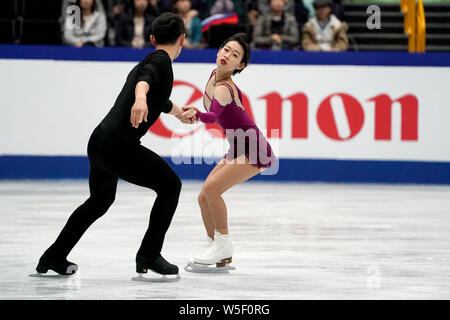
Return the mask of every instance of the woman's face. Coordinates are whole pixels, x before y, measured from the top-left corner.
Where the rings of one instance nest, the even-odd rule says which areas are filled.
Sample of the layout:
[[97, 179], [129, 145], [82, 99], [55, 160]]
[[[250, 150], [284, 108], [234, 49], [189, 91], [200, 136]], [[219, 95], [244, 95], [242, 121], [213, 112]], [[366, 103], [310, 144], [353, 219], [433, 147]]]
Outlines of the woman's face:
[[80, 0], [80, 5], [81, 9], [87, 10], [92, 9], [94, 2], [94, 0]]
[[224, 72], [232, 72], [237, 69], [243, 69], [245, 66], [245, 64], [241, 62], [243, 58], [244, 54], [244, 50], [240, 44], [236, 41], [230, 41], [225, 44], [223, 48], [220, 49], [217, 55], [216, 63], [219, 69]]
[[136, 11], [139, 12], [144, 12], [147, 8], [148, 4], [148, 0], [134, 0], [134, 6]]
[[177, 10], [181, 13], [188, 13], [191, 8], [191, 4], [190, 0], [179, 0], [176, 4], [175, 6]]

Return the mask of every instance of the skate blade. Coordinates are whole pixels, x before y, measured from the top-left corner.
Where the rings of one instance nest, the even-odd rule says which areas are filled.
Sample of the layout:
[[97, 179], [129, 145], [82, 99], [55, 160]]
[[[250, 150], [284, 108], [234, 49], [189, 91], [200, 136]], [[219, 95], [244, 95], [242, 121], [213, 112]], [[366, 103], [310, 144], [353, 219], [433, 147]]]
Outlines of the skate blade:
[[[144, 274], [138, 273], [138, 276], [134, 277], [132, 277], [131, 281], [150, 282], [176, 282], [180, 280], [181, 278], [179, 274], [173, 275], [163, 275], [157, 274], [155, 273], [154, 275], [145, 277]], [[155, 277], [155, 275], [159, 276], [160, 277]]]
[[[46, 273], [36, 272], [35, 274], [31, 274], [28, 276], [32, 277], [49, 278], [66, 278], [77, 274], [78, 268], [78, 266], [76, 265], [69, 265], [66, 270], [66, 274], [60, 274], [55, 271], [52, 269], [48, 269]], [[47, 274], [48, 271], [52, 272], [49, 274]]]
[[76, 273], [67, 275], [53, 274], [36, 273], [34, 274], [29, 274], [29, 277], [44, 278], [66, 278], [71, 277], [76, 275]]
[[195, 263], [190, 262], [185, 266], [184, 270], [188, 272], [194, 273], [198, 273], [219, 274], [229, 274], [231, 270], [235, 270], [236, 268], [228, 264], [224, 265], [226, 266], [218, 267], [214, 265], [203, 265]]

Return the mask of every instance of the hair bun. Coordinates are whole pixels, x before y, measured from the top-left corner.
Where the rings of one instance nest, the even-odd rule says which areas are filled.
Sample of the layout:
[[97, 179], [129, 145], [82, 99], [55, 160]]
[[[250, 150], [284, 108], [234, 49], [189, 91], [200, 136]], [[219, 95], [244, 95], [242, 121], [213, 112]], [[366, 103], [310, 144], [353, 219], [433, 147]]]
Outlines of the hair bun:
[[244, 32], [235, 34], [235, 37], [238, 38], [242, 39], [245, 43], [249, 44], [249, 37], [247, 33], [242, 33]]

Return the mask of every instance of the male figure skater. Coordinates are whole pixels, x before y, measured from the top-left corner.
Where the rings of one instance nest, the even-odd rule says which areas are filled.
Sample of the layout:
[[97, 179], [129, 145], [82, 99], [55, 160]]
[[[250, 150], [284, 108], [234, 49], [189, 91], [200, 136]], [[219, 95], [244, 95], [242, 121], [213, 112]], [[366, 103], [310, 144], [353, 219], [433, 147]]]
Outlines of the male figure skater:
[[90, 173], [89, 177], [90, 197], [74, 211], [56, 240], [45, 252], [40, 259], [36, 271], [41, 274], [51, 270], [63, 275], [69, 275], [77, 272], [78, 266], [66, 260], [67, 256], [90, 225], [105, 213], [114, 201], [118, 178], [154, 190], [157, 194], [150, 216], [149, 225], [136, 256], [136, 272], [143, 274], [149, 269], [161, 275], [169, 281], [168, 275], [175, 275], [179, 280], [178, 267], [166, 261], [160, 254], [165, 236], [177, 206], [181, 187], [180, 179], [167, 163], [158, 155], [140, 144], [140, 139], [163, 112], [175, 115], [182, 113], [182, 109], [169, 100], [173, 84], [172, 61], [180, 55], [185, 37], [184, 22], [179, 16], [171, 13], [164, 13], [156, 19], [152, 25], [151, 41], [156, 50], [148, 55], [132, 69], [113, 107], [93, 132], [88, 143], [88, 156], [90, 164]]

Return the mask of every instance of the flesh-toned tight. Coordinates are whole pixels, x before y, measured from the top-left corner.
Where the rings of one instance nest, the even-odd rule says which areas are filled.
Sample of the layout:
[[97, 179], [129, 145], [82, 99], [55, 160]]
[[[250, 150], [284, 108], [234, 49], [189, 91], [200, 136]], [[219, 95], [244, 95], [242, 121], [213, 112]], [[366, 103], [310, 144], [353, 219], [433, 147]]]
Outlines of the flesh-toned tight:
[[223, 234], [228, 234], [227, 214], [227, 210], [222, 194], [233, 186], [245, 181], [261, 172], [261, 169], [251, 164], [250, 165], [247, 156], [243, 155], [233, 160], [222, 159], [210, 173], [205, 181], [202, 189], [198, 197], [198, 202], [200, 206], [203, 222], [206, 230], [209, 237], [214, 238], [214, 231], [216, 230]]

